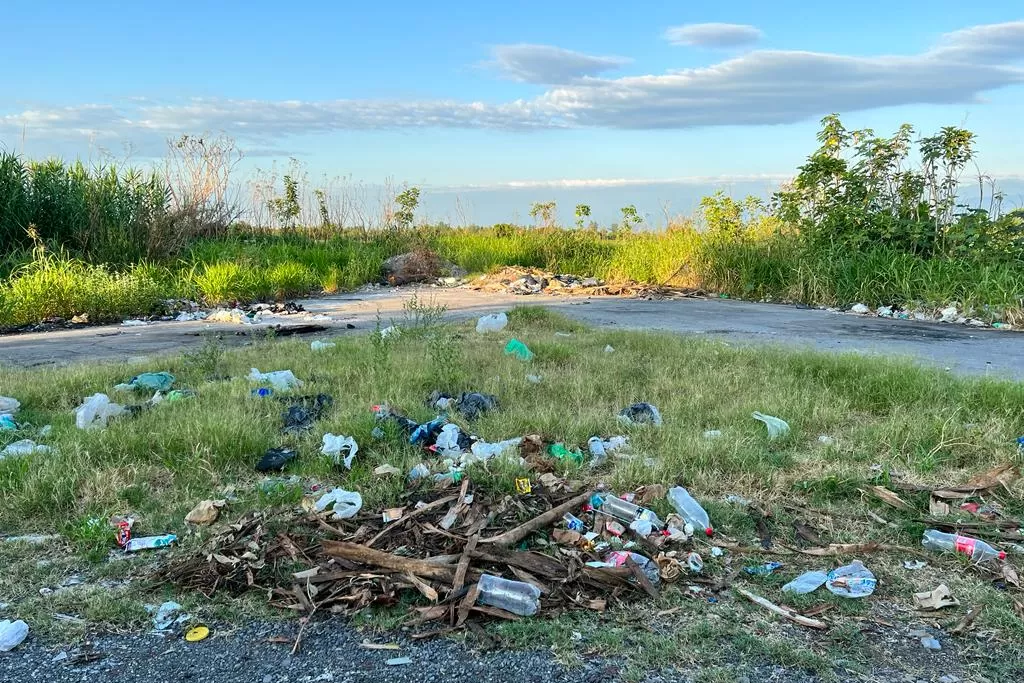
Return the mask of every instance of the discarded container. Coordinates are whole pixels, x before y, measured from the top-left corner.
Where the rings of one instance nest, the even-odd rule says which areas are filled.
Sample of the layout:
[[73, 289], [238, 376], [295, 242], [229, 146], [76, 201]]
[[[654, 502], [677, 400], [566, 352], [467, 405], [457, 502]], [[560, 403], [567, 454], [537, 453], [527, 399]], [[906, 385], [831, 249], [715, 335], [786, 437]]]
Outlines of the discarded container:
[[279, 471], [283, 469], [287, 463], [297, 457], [296, 451], [290, 448], [282, 447], [269, 448], [260, 461], [256, 464], [255, 469], [261, 472]]
[[400, 657], [396, 658], [391, 658], [386, 660], [385, 663], [388, 666], [397, 666], [408, 665], [413, 663], [412, 659], [408, 657]]
[[329, 509], [334, 511], [333, 519], [348, 519], [357, 515], [362, 506], [362, 496], [357, 492], [351, 492], [339, 488], [335, 488], [320, 497], [315, 504], [315, 509], [319, 512]]
[[336, 347], [336, 343], [332, 342], [326, 342], [319, 340], [313, 340], [310, 345], [311, 351], [317, 352], [322, 351]]
[[570, 530], [582, 533], [586, 527], [583, 521], [570, 513], [565, 513], [563, 516], [563, 520], [566, 524], [566, 528]]
[[687, 561], [687, 565], [690, 570], [695, 573], [701, 573], [704, 567], [704, 563], [702, 558], [697, 552], [692, 552], [688, 554]]
[[828, 573], [826, 586], [832, 593], [843, 597], [854, 598], [861, 598], [872, 594], [876, 588], [877, 580], [871, 571], [866, 568], [860, 560], [854, 560], [851, 564], [840, 567]]
[[604, 566], [615, 567], [619, 567], [626, 566], [627, 559], [632, 560], [643, 572], [653, 585], [658, 585], [660, 582], [660, 572], [656, 563], [644, 556], [636, 553], [625, 551], [614, 551], [605, 556]]
[[667, 496], [670, 503], [682, 519], [688, 524], [692, 524], [695, 529], [703, 529], [706, 536], [710, 537], [714, 534], [708, 515], [702, 507], [689, 493], [685, 488], [676, 486], [670, 489]]
[[353, 460], [357, 453], [359, 448], [353, 436], [337, 435], [328, 433], [322, 436], [322, 446], [321, 453], [330, 457], [335, 464], [343, 464], [345, 468], [350, 470]]
[[12, 650], [22, 643], [26, 638], [29, 632], [29, 626], [22, 620], [11, 621], [9, 620], [4, 620], [0, 622], [0, 652], [7, 652]]
[[610, 344], [606, 346], [604, 350], [605, 353], [614, 353], [615, 351], [614, 346], [613, 348]]
[[79, 429], [102, 428], [106, 426], [109, 419], [122, 415], [125, 411], [124, 406], [110, 402], [108, 395], [101, 393], [97, 393], [85, 399], [82, 405], [75, 409], [76, 425]]
[[651, 424], [657, 426], [662, 426], [662, 419], [659, 411], [654, 405], [644, 402], [640, 402], [631, 405], [623, 409], [618, 416], [619, 421], [628, 424]]
[[713, 439], [721, 437], [723, 434], [721, 430], [705, 430], [703, 433], [703, 438], [708, 439]]
[[522, 342], [517, 339], [512, 339], [506, 344], [504, 351], [506, 355], [512, 355], [523, 361], [531, 361], [534, 357], [533, 352]]
[[772, 574], [774, 571], [783, 566], [783, 564], [779, 562], [772, 562], [759, 565], [743, 567], [743, 571], [748, 574], [758, 576], [764, 576]]
[[177, 536], [174, 534], [164, 534], [166, 535], [133, 538], [126, 543], [124, 547], [126, 552], [135, 552], [140, 550], [153, 549], [168, 547], [173, 543], [177, 541]]
[[602, 465], [607, 461], [608, 455], [603, 442], [599, 437], [594, 436], [588, 439], [588, 449], [592, 457], [591, 456], [590, 467], [598, 467]]
[[925, 531], [923, 536], [922, 545], [928, 549], [943, 552], [956, 552], [970, 556], [973, 561], [979, 563], [986, 562], [997, 559], [1002, 560], [1006, 558], [1006, 553], [996, 549], [984, 541], [965, 536], [947, 533], [931, 529]]
[[9, 457], [18, 457], [39, 454], [45, 454], [53, 451], [50, 446], [40, 445], [34, 441], [29, 439], [24, 439], [10, 444], [0, 451], [0, 460]]
[[476, 327], [476, 332], [480, 334], [500, 331], [506, 327], [508, 323], [507, 315], [503, 312], [479, 317]]
[[281, 391], [297, 388], [302, 386], [303, 382], [294, 376], [292, 371], [288, 370], [274, 371], [265, 373], [261, 373], [257, 368], [251, 368], [248, 378], [253, 381], [265, 384], [269, 384], [275, 389]]
[[188, 642], [198, 642], [206, 639], [210, 634], [210, 629], [204, 625], [197, 625], [186, 632], [184, 639]]
[[478, 582], [479, 594], [478, 602], [522, 616], [532, 616], [538, 611], [541, 592], [537, 587], [525, 582], [508, 580], [487, 574], [482, 574]]
[[653, 511], [611, 495], [607, 495], [602, 500], [601, 504], [598, 508], [600, 512], [629, 524], [637, 520], [645, 520], [651, 523], [654, 528], [659, 530], [665, 526]]
[[782, 591], [788, 593], [792, 593], [800, 595], [811, 593], [827, 582], [828, 578], [828, 573], [821, 571], [810, 571], [802, 574], [783, 586]]
[[253, 397], [264, 398], [269, 397], [273, 395], [273, 391], [271, 388], [263, 387], [251, 390], [251, 394]]
[[14, 431], [17, 429], [17, 425], [12, 414], [2, 413], [4, 414], [0, 414], [0, 431]]
[[17, 413], [21, 405], [19, 401], [13, 398], [4, 396], [0, 396], [0, 414], [13, 414]]

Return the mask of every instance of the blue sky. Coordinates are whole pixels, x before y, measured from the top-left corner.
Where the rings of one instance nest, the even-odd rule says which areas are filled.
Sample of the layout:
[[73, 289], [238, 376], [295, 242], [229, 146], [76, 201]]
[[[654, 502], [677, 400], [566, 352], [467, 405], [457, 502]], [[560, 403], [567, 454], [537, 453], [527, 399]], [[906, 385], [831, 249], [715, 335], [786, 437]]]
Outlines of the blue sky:
[[139, 160], [161, 156], [166, 138], [180, 133], [227, 132], [247, 151], [246, 170], [298, 157], [313, 178], [328, 173], [377, 184], [387, 177], [432, 188], [434, 193], [510, 191], [509, 197], [575, 187], [580, 193], [647, 181], [679, 180], [704, 188], [720, 182], [760, 184], [789, 175], [812, 148], [818, 118], [836, 110], [850, 126], [889, 132], [906, 120], [926, 134], [945, 124], [965, 125], [979, 134], [979, 161], [987, 173], [1024, 176], [1024, 9], [1018, 1], [864, 0], [855, 5], [737, 0], [729, 3], [562, 1], [499, 3], [425, 3], [249, 2], [101, 3], [7, 0], [0, 11], [5, 29], [4, 88], [0, 89], [0, 145], [31, 156], [98, 157], [102, 151]]

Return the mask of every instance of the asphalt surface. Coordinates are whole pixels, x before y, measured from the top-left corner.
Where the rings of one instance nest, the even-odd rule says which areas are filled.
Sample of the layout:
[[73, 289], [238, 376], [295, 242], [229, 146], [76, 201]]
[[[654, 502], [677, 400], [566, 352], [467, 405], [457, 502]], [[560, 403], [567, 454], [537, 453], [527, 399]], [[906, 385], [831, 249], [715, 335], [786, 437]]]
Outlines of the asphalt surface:
[[[885, 319], [790, 306], [717, 299], [678, 299], [646, 300], [610, 297], [581, 298], [568, 296], [491, 294], [460, 288], [371, 288], [348, 294], [302, 300], [309, 312], [330, 315], [329, 330], [319, 336], [359, 333], [373, 329], [379, 314], [384, 323], [402, 317], [404, 303], [415, 293], [420, 300], [446, 306], [448, 318], [463, 319], [523, 304], [546, 306], [593, 325], [625, 329], [658, 330], [701, 335], [743, 343], [772, 344], [831, 352], [851, 352], [904, 357], [962, 374], [1024, 380], [1024, 336], [1017, 332], [968, 327], [960, 325]], [[145, 327], [104, 326], [50, 332], [0, 336], [0, 365], [31, 367], [103, 360], [137, 360], [199, 346], [207, 334], [218, 334], [227, 345], [248, 343], [265, 325], [194, 322], [158, 322]], [[270, 321], [283, 327], [308, 322], [297, 316], [281, 316]]]

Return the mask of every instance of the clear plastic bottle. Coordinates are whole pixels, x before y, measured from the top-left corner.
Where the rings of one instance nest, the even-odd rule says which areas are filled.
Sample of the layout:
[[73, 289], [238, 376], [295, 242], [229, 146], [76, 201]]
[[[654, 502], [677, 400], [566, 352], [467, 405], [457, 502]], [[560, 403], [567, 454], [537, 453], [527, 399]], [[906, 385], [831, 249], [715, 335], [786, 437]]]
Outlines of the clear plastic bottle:
[[654, 529], [659, 530], [663, 528], [664, 524], [653, 511], [609, 494], [603, 500], [599, 509], [602, 513], [615, 518], [629, 524], [637, 520], [643, 520], [651, 523]]
[[668, 494], [668, 500], [682, 519], [696, 528], [703, 529], [708, 538], [714, 534], [707, 513], [695, 499], [682, 487], [673, 487]]
[[590, 464], [591, 467], [598, 467], [602, 465], [607, 461], [608, 455], [603, 440], [599, 437], [595, 436], [588, 439], [588, 449], [592, 457]]
[[539, 589], [528, 583], [503, 579], [492, 575], [482, 574], [479, 580], [478, 585], [480, 591], [478, 601], [483, 604], [495, 607], [522, 616], [533, 616], [538, 610], [541, 593]]
[[925, 531], [922, 542], [925, 548], [942, 552], [956, 552], [969, 555], [974, 562], [985, 562], [997, 559], [1005, 559], [1006, 553], [1002, 551], [998, 551], [986, 542], [969, 537], [952, 534], [932, 529]]

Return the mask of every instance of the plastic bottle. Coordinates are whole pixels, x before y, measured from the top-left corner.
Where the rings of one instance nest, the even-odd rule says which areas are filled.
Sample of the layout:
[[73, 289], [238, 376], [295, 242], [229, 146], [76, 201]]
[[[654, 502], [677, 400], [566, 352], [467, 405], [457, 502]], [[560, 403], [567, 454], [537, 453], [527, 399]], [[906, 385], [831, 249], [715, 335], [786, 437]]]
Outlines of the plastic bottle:
[[713, 530], [706, 512], [702, 507], [689, 493], [684, 487], [673, 487], [667, 495], [670, 503], [682, 519], [696, 528], [703, 529], [705, 534], [709, 537], [713, 535]]
[[782, 591], [788, 593], [792, 593], [801, 595], [813, 592], [828, 580], [828, 574], [821, 571], [810, 571], [802, 574], [783, 586]]
[[997, 550], [985, 542], [974, 538], [952, 534], [931, 529], [925, 531], [922, 542], [923, 546], [929, 549], [944, 552], [959, 552], [970, 556], [974, 562], [985, 562], [997, 559], [1005, 559], [1007, 553]]
[[588, 439], [588, 449], [592, 457], [590, 464], [591, 467], [598, 467], [604, 464], [608, 456], [604, 443], [600, 437], [595, 436]]
[[643, 520], [651, 523], [652, 527], [657, 530], [663, 528], [664, 524], [653, 511], [609, 494], [603, 499], [599, 509], [602, 513], [620, 520], [629, 524], [637, 520]]
[[522, 616], [532, 616], [538, 611], [541, 592], [537, 587], [527, 583], [509, 580], [486, 574], [482, 574], [479, 580], [478, 585], [480, 591], [478, 601], [483, 604], [498, 608]]
[[862, 598], [871, 595], [877, 586], [877, 580], [872, 572], [864, 566], [860, 560], [853, 560], [850, 564], [838, 568], [829, 572], [827, 576], [826, 587], [833, 594], [849, 598]]

